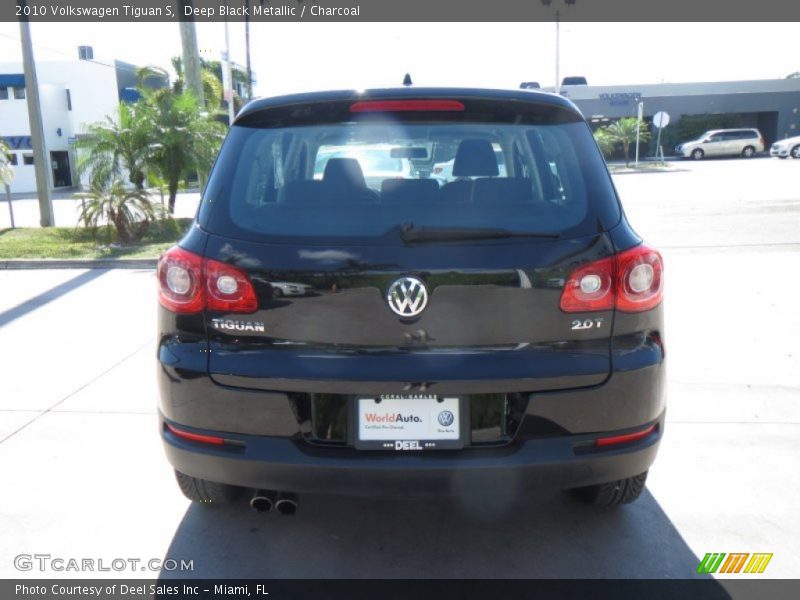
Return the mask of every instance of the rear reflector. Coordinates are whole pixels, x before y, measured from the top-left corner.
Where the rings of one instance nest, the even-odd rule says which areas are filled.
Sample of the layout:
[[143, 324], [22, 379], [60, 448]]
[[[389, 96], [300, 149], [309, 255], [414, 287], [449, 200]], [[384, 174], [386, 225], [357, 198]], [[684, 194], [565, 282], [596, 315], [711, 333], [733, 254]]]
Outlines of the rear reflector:
[[449, 100], [383, 100], [381, 101], [362, 101], [354, 103], [350, 107], [350, 113], [379, 112], [399, 112], [418, 111], [423, 112], [427, 111], [440, 112], [453, 111], [457, 112], [466, 110], [463, 103], [459, 101]]
[[600, 438], [595, 441], [597, 447], [603, 447], [632, 442], [645, 438], [655, 430], [657, 424], [653, 424], [644, 430], [637, 432], [615, 436]]
[[167, 423], [166, 425], [170, 432], [181, 438], [192, 441], [215, 445], [222, 445], [226, 442], [223, 438], [193, 433], [178, 429]]

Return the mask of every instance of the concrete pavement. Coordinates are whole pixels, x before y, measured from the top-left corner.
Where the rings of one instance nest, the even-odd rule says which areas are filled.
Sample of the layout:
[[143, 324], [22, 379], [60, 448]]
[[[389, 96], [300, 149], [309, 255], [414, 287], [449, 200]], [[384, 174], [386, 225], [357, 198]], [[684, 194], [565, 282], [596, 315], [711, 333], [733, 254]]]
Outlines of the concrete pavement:
[[[0, 577], [78, 577], [75, 573], [16, 571], [12, 559], [20, 553], [46, 553], [60, 557], [192, 559], [195, 570], [166, 576], [235, 577], [691, 577], [705, 552], [771, 552], [775, 555], [763, 577], [800, 577], [800, 520], [795, 505], [800, 482], [800, 359], [796, 344], [800, 318], [796, 310], [800, 281], [795, 275], [800, 254], [800, 161], [732, 160], [690, 164], [686, 172], [619, 175], [615, 179], [633, 225], [647, 239], [664, 250], [667, 282], [666, 304], [669, 407], [666, 434], [642, 499], [615, 512], [585, 508], [559, 493], [545, 492], [522, 502], [499, 491], [494, 506], [480, 500], [381, 500], [306, 496], [294, 518], [252, 513], [243, 501], [232, 507], [191, 506], [180, 494], [159, 445], [154, 405], [155, 279], [149, 271], [0, 271], [0, 471], [8, 491], [0, 499]], [[101, 576], [151, 577], [159, 573], [139, 570]]]

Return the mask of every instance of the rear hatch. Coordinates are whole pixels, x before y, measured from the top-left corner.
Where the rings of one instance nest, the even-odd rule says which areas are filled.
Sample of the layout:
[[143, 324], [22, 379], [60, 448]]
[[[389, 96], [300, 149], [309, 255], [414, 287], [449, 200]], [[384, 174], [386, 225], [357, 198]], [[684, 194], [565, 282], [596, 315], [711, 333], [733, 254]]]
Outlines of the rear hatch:
[[[215, 382], [240, 387], [313, 393], [376, 394], [421, 391], [462, 394], [574, 388], [602, 383], [609, 375], [612, 310], [584, 313], [562, 311], [564, 288], [576, 267], [614, 254], [607, 230], [621, 218], [610, 178], [585, 121], [565, 100], [545, 96], [432, 90], [292, 98], [290, 102], [268, 102], [245, 110], [230, 132], [208, 184], [198, 217], [200, 227], [209, 233], [204, 256], [242, 271], [252, 283], [258, 309], [244, 313], [218, 310], [205, 313], [210, 344], [208, 368]], [[447, 179], [432, 178], [434, 165], [454, 161]]]

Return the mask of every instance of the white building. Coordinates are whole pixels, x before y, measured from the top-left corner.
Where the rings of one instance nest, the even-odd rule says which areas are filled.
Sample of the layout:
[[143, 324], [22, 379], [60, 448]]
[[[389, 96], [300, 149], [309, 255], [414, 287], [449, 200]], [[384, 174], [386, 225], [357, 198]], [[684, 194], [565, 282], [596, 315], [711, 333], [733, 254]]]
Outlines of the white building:
[[[128, 71], [133, 66], [118, 62], [113, 65], [78, 59], [72, 61], [36, 62], [43, 123], [45, 154], [49, 161], [47, 172], [49, 188], [54, 189], [67, 188], [78, 184], [75, 152], [70, 143], [75, 137], [85, 133], [87, 125], [104, 120], [107, 115], [116, 118], [122, 88], [118, 72]], [[35, 174], [23, 70], [21, 62], [0, 64], [0, 137], [11, 147], [11, 161], [14, 177], [11, 186], [12, 193], [28, 193], [36, 191]]]

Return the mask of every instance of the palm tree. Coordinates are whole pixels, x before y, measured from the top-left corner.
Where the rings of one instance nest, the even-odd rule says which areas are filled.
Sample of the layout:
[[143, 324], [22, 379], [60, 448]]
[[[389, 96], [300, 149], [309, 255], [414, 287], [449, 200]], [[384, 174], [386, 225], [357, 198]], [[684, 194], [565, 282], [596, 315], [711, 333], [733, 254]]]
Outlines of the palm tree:
[[632, 117], [620, 119], [611, 125], [603, 128], [608, 136], [610, 141], [614, 143], [621, 143], [623, 147], [626, 162], [626, 166], [629, 166], [629, 155], [630, 145], [636, 141], [637, 137], [637, 128], [639, 131], [639, 138], [641, 142], [647, 142], [650, 138], [650, 133], [645, 124], [643, 122], [640, 127], [636, 118]]
[[193, 173], [206, 173], [211, 167], [224, 137], [225, 127], [206, 113], [200, 111], [194, 95], [189, 90], [176, 94], [169, 90], [158, 90], [154, 92], [145, 91], [145, 97], [142, 106], [144, 111], [146, 126], [153, 140], [147, 158], [148, 165], [157, 172], [167, 183], [169, 194], [168, 208], [170, 213], [174, 212], [175, 201], [180, 180]]
[[[223, 97], [223, 88], [221, 78], [221, 67], [217, 69], [214, 62], [201, 59], [201, 84], [203, 92], [204, 107], [207, 111], [212, 112], [220, 111]], [[140, 68], [138, 74], [139, 88], [146, 88], [148, 80], [156, 79], [160, 80], [169, 79], [169, 73], [165, 70], [153, 65]], [[183, 61], [181, 57], [175, 56], [170, 60], [177, 77], [172, 84], [172, 93], [181, 94], [186, 88]]]
[[593, 133], [594, 137], [604, 157], [608, 158], [612, 153], [614, 149], [615, 143], [605, 128], [600, 128]]
[[138, 105], [120, 103], [118, 121], [107, 115], [105, 121], [90, 125], [85, 136], [79, 137], [75, 146], [82, 155], [78, 162], [78, 173], [90, 173], [92, 187], [96, 186], [105, 187], [127, 172], [129, 181], [139, 190], [144, 189], [145, 174], [148, 154], [152, 143], [151, 134], [145, 126]]
[[159, 205], [155, 205], [150, 201], [149, 194], [144, 190], [130, 188], [121, 179], [115, 179], [107, 188], [95, 181], [89, 192], [75, 195], [83, 202], [79, 218], [86, 226], [92, 229], [93, 237], [96, 237], [97, 229], [103, 224], [113, 225], [117, 241], [127, 244], [140, 240], [148, 230], [151, 221], [158, 219], [163, 208]]

